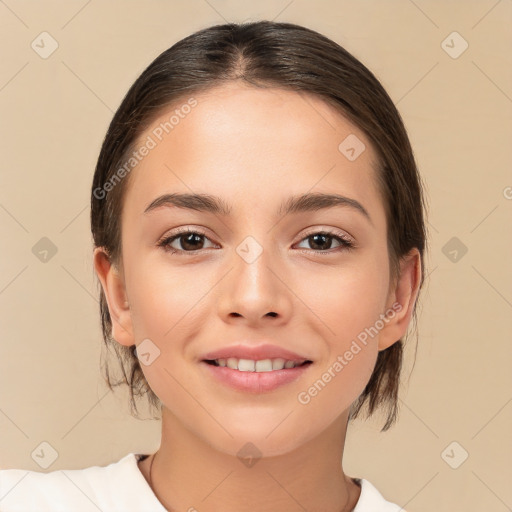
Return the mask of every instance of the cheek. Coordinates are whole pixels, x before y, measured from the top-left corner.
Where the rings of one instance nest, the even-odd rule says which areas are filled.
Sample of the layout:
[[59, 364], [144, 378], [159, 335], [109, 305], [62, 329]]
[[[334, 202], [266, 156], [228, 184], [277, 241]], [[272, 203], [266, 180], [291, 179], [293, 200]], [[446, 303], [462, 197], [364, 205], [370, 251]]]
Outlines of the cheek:
[[326, 351], [313, 378], [297, 397], [299, 402], [312, 414], [318, 407], [318, 415], [328, 410], [332, 421], [355, 400], [364, 389], [371, 376], [378, 354], [378, 333], [375, 329], [384, 310], [388, 283], [385, 265], [379, 260], [365, 262], [358, 260], [357, 265], [341, 267], [335, 272], [331, 271], [316, 275], [314, 281], [302, 283], [301, 294], [310, 312], [303, 317], [309, 324], [306, 330], [315, 332], [318, 337], [324, 339]]
[[133, 324], [134, 334], [138, 335], [137, 341], [144, 338], [154, 338], [162, 343], [174, 338], [185, 324], [190, 325], [191, 320], [201, 310], [203, 302], [201, 299], [212, 284], [200, 278], [196, 274], [179, 266], [173, 266], [160, 257], [146, 260], [140, 259], [138, 264], [133, 265], [129, 270], [130, 279], [127, 283], [127, 290], [132, 306], [131, 316]]
[[162, 258], [149, 259], [143, 263], [142, 257], [130, 269], [130, 279], [127, 283], [127, 290], [130, 298], [132, 327], [136, 344], [148, 339], [152, 342], [146, 345], [156, 356], [149, 365], [141, 364], [141, 368], [151, 388], [165, 402], [172, 395], [175, 406], [177, 401], [176, 397], [183, 395], [179, 382], [187, 382], [187, 375], [183, 375], [184, 357], [188, 361], [194, 347], [191, 342], [203, 334], [206, 318], [211, 315], [212, 305], [208, 299], [208, 291], [212, 289], [216, 279], [211, 269], [200, 273], [178, 266], [172, 266]]
[[350, 345], [350, 348], [332, 359], [329, 363], [320, 368], [310, 383], [298, 393], [297, 400], [303, 417], [317, 418], [316, 429], [324, 429], [338, 418], [343, 412], [348, 410], [350, 406], [360, 395], [370, 379], [375, 363], [377, 355], [377, 349], [356, 342]]
[[141, 364], [141, 368], [150, 387], [166, 406], [172, 405], [172, 409], [182, 412], [183, 416], [198, 414], [194, 409], [195, 404], [184, 391], [184, 387], [188, 388], [192, 385], [184, 369], [184, 356], [189, 340], [201, 332], [202, 318], [208, 303], [203, 299], [211, 285], [201, 280], [197, 280], [197, 275], [166, 263], [162, 259], [143, 262], [141, 257], [130, 269], [130, 281], [126, 284], [132, 307], [131, 316], [133, 332], [137, 344], [147, 339], [151, 340], [151, 344], [145, 343], [151, 354], [150, 364]]
[[321, 269], [305, 278], [305, 273], [294, 284], [297, 294], [304, 302], [310, 312], [306, 318], [315, 325], [311, 327], [328, 341], [333, 351], [343, 351], [348, 343], [366, 329], [374, 325], [385, 308], [388, 283], [386, 266], [380, 260], [362, 259], [355, 258], [340, 268]]

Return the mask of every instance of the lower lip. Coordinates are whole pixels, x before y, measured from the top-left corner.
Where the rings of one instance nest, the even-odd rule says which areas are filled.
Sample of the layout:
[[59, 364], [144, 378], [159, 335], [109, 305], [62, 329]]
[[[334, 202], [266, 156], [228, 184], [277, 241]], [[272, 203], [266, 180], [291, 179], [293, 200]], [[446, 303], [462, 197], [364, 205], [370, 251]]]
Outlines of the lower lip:
[[212, 365], [202, 360], [201, 365], [205, 366], [212, 375], [221, 382], [235, 389], [247, 392], [257, 393], [268, 392], [276, 389], [279, 387], [292, 382], [300, 378], [308, 369], [313, 364], [310, 363], [290, 369], [274, 370], [266, 372], [256, 372], [235, 370], [228, 367], [223, 367]]

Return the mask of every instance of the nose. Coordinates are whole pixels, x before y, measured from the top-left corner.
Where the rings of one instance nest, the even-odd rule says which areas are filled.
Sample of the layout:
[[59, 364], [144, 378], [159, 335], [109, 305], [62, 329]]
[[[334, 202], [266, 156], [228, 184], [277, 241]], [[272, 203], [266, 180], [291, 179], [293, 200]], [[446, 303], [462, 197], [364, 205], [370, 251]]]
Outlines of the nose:
[[225, 322], [243, 322], [252, 327], [265, 326], [272, 320], [272, 325], [284, 323], [289, 320], [292, 310], [293, 304], [292, 300], [293, 296], [290, 285], [286, 283], [286, 274], [279, 265], [270, 250], [263, 250], [254, 258], [246, 258], [237, 254], [230, 260], [232, 264], [228, 273], [219, 285], [218, 296], [218, 313]]

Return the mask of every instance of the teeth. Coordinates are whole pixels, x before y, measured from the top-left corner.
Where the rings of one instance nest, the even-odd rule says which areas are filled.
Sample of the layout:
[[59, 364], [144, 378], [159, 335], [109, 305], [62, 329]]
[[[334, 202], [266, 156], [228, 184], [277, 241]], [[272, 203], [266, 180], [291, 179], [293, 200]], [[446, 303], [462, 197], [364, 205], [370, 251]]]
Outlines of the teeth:
[[231, 358], [225, 359], [218, 359], [214, 361], [220, 366], [242, 371], [257, 372], [266, 372], [274, 370], [289, 369], [300, 365], [303, 363], [296, 363], [290, 360], [286, 360], [282, 358], [259, 360], [255, 360]]

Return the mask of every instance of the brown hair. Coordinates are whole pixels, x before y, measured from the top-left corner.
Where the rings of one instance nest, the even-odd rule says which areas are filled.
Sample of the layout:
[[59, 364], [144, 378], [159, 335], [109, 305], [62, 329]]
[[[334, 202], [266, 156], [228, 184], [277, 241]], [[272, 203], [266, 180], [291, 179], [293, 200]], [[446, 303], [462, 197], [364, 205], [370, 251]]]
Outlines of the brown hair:
[[[313, 30], [295, 24], [264, 21], [223, 24], [209, 27], [191, 34], [160, 54], [142, 73], [130, 88], [113, 117], [103, 142], [94, 174], [91, 199], [91, 226], [94, 245], [105, 249], [113, 266], [121, 265], [121, 217], [124, 193], [129, 175], [110, 187], [120, 167], [134, 150], [139, 137], [162, 110], [195, 93], [199, 93], [224, 83], [240, 80], [254, 87], [274, 87], [314, 95], [321, 98], [364, 132], [374, 146], [379, 159], [377, 180], [386, 210], [391, 279], [396, 279], [399, 271], [399, 260], [415, 247], [420, 251], [422, 272], [420, 290], [424, 280], [424, 252], [426, 248], [425, 207], [421, 181], [407, 134], [399, 112], [377, 78], [358, 60], [340, 45]], [[398, 411], [398, 393], [403, 352], [403, 340], [399, 340], [388, 348], [379, 352], [375, 367], [367, 385], [350, 409], [350, 417], [355, 418], [367, 401], [369, 418], [380, 405], [387, 405], [389, 409], [387, 420], [381, 431], [387, 430], [395, 421]], [[157, 407], [162, 404], [147, 383], [135, 352], [135, 346], [122, 346], [112, 339], [112, 324], [104, 292], [100, 286], [100, 306], [103, 337], [107, 349], [114, 348], [124, 377], [114, 383], [107, 360], [104, 376], [109, 387], [125, 384], [129, 385], [132, 413], [138, 414], [134, 397], [147, 394], [150, 405]], [[416, 303], [412, 315], [416, 323]]]

